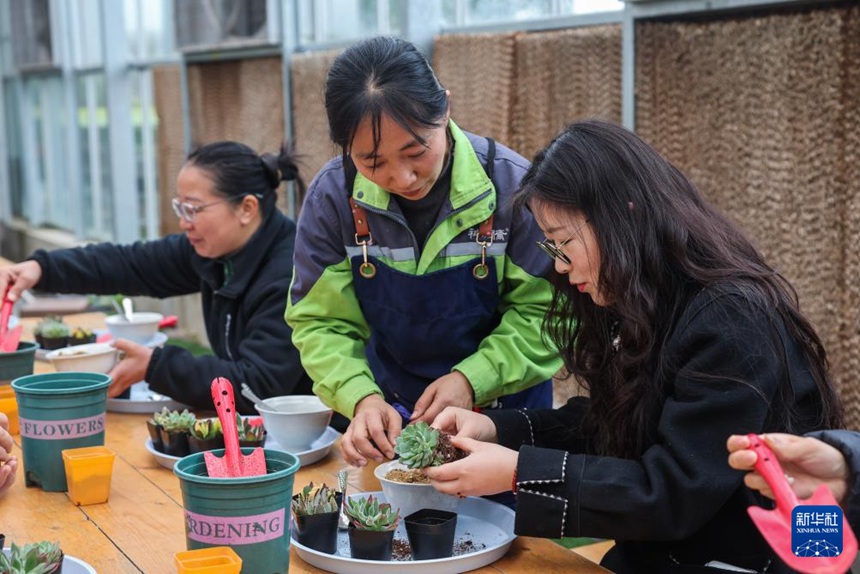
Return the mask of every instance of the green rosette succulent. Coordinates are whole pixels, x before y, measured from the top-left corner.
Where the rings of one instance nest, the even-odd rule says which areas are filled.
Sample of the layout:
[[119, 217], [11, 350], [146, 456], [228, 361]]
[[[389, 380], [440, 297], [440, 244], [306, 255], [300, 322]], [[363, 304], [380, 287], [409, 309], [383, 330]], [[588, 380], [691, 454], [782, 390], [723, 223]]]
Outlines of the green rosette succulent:
[[384, 531], [390, 531], [395, 529], [400, 518], [399, 511], [393, 513], [390, 503], [381, 503], [371, 495], [365, 498], [352, 497], [347, 500], [344, 507], [344, 511], [355, 528], [363, 530]]
[[318, 487], [312, 482], [304, 487], [301, 492], [294, 497], [291, 503], [291, 507], [292, 511], [295, 516], [307, 516], [325, 513], [338, 512], [339, 508], [336, 497], [336, 491], [329, 489], [325, 483]]
[[432, 428], [426, 422], [418, 422], [406, 426], [395, 442], [395, 453], [399, 455], [401, 463], [412, 469], [416, 469], [440, 465], [443, 461], [442, 457], [438, 450], [440, 432]]

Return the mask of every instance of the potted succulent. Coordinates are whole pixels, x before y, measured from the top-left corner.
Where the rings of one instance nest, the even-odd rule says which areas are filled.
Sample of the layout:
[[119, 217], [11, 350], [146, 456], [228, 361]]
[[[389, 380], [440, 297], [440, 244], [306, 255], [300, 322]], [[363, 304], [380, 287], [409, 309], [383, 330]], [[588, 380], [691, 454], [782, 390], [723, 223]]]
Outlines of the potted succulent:
[[242, 417], [237, 414], [237, 423], [238, 435], [240, 447], [262, 447], [266, 436], [266, 432], [260, 417]]
[[81, 327], [78, 327], [69, 334], [68, 344], [73, 346], [86, 344], [95, 343], [97, 338], [95, 334], [92, 330]]
[[221, 427], [220, 420], [215, 417], [210, 419], [202, 419], [196, 420], [190, 431], [188, 439], [190, 453], [194, 453], [217, 449], [224, 448], [224, 439]]
[[395, 441], [395, 453], [399, 455], [401, 463], [411, 469], [419, 469], [432, 466], [437, 466], [464, 458], [466, 453], [452, 444], [448, 433], [434, 429], [424, 422], [417, 422], [407, 426]]
[[46, 541], [40, 542], [18, 546], [12, 543], [8, 557], [5, 553], [0, 552], [0, 572], [7, 574], [62, 574], [63, 553], [57, 543]]
[[186, 409], [181, 412], [173, 411], [168, 412], [166, 416], [161, 418], [158, 422], [160, 423], [160, 435], [164, 454], [181, 457], [187, 456], [189, 452], [188, 438], [190, 430], [195, 423], [196, 419], [195, 415]]
[[381, 503], [371, 495], [365, 497], [351, 497], [346, 502], [344, 510], [350, 520], [348, 533], [352, 558], [387, 561], [391, 559], [393, 544], [394, 531], [400, 518], [399, 511], [393, 511], [390, 503]]
[[337, 541], [340, 500], [339, 493], [331, 489], [324, 483], [317, 488], [312, 481], [298, 493], [292, 497], [291, 508], [295, 522], [298, 542], [307, 547], [330, 554], [335, 554], [337, 550]]
[[164, 449], [160, 431], [162, 427], [162, 422], [169, 416], [170, 410], [164, 406], [160, 412], [155, 412], [151, 418], [146, 421], [148, 432], [149, 432], [154, 449], [162, 453]]
[[457, 513], [436, 509], [421, 509], [409, 515], [404, 518], [405, 527], [412, 551], [413, 560], [424, 560], [446, 558], [452, 556], [457, 519]]
[[47, 350], [56, 350], [67, 346], [70, 333], [69, 327], [63, 321], [61, 317], [57, 316], [48, 316], [38, 323], [34, 329], [34, 335], [41, 348]]

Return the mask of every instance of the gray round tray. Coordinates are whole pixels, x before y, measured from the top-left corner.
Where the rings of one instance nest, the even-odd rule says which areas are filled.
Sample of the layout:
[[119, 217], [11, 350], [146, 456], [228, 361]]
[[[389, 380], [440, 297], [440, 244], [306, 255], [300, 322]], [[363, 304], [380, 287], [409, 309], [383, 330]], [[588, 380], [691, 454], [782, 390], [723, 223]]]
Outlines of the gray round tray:
[[[353, 559], [350, 555], [348, 535], [343, 529], [338, 533], [338, 554], [331, 555], [306, 547], [293, 538], [291, 543], [304, 561], [318, 568], [340, 574], [378, 574], [382, 572], [396, 572], [407, 571], [414, 574], [454, 574], [479, 568], [492, 563], [505, 555], [514, 539], [514, 511], [504, 505], [481, 498], [470, 497], [461, 501], [457, 511], [458, 516], [455, 537], [455, 547], [466, 539], [470, 540], [477, 549], [448, 558], [431, 560], [379, 561]], [[395, 533], [395, 539], [407, 540], [402, 520]], [[365, 497], [371, 494], [384, 501], [384, 494], [380, 491], [353, 495]]]

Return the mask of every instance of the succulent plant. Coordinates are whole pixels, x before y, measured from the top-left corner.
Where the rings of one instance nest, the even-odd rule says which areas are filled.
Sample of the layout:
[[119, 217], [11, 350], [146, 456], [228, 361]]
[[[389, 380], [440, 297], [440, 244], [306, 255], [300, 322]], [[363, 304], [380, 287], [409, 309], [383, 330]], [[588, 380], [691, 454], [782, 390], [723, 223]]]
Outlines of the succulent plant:
[[390, 503], [381, 503], [371, 495], [364, 498], [352, 497], [347, 500], [344, 509], [352, 524], [355, 528], [363, 530], [386, 531], [395, 530], [400, 517], [399, 510], [393, 512]]
[[174, 411], [169, 411], [160, 421], [160, 425], [167, 433], [188, 433], [194, 425], [196, 421], [196, 416], [185, 408], [181, 413]]
[[48, 316], [37, 324], [34, 330], [34, 335], [38, 335], [45, 338], [59, 338], [68, 337], [70, 334], [70, 329], [63, 321], [61, 317], [57, 316]]
[[163, 407], [161, 411], [154, 412], [151, 421], [152, 423], [157, 426], [163, 427], [163, 422], [165, 422], [169, 416], [171, 411], [167, 407]]
[[[237, 412], [237, 424], [238, 436], [240, 441], [248, 441], [255, 442], [262, 441], [266, 433], [265, 429], [261, 422], [257, 424], [253, 424], [251, 418], [243, 418]], [[259, 421], [261, 419], [255, 419]]]
[[304, 487], [301, 492], [294, 497], [291, 504], [291, 509], [295, 516], [305, 516], [325, 513], [338, 512], [339, 508], [336, 496], [336, 491], [329, 489], [325, 483], [316, 488], [313, 482]]
[[43, 541], [37, 543], [27, 544], [23, 546], [18, 546], [13, 543], [8, 556], [0, 552], [0, 571], [4, 574], [50, 574], [55, 572], [62, 566], [63, 554], [58, 543]]
[[92, 330], [81, 327], [77, 327], [70, 333], [69, 337], [75, 341], [82, 342], [88, 342], [94, 339], [94, 334]]
[[425, 422], [418, 422], [406, 426], [395, 442], [395, 453], [399, 455], [401, 463], [409, 468], [414, 469], [436, 466], [459, 459], [464, 457], [466, 453], [452, 445], [448, 434], [432, 428]]
[[210, 419], [200, 419], [195, 422], [190, 430], [191, 435], [200, 440], [210, 440], [218, 436], [222, 432], [220, 420], [216, 418]]

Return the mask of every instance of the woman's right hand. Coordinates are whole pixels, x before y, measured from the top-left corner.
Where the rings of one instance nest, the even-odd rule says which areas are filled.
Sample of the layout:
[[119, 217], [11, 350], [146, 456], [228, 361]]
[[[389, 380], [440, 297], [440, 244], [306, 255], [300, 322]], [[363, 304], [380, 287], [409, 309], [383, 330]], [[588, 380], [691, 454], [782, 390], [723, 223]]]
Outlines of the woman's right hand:
[[371, 458], [377, 462], [382, 462], [384, 456], [390, 459], [394, 457], [394, 441], [401, 431], [402, 425], [401, 415], [378, 394], [371, 394], [364, 398], [356, 405], [353, 418], [341, 441], [341, 446], [344, 457], [348, 463], [354, 466], [361, 467], [367, 465], [367, 458]]
[[8, 286], [9, 290], [8, 298], [13, 302], [18, 300], [23, 291], [32, 287], [38, 283], [42, 275], [42, 270], [40, 266], [36, 261], [29, 260], [0, 269], [0, 294], [5, 293]]
[[487, 416], [466, 409], [455, 407], [447, 407], [432, 421], [432, 427], [459, 437], [466, 437], [485, 442], [498, 442], [498, 437], [495, 423]]

